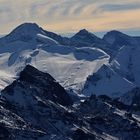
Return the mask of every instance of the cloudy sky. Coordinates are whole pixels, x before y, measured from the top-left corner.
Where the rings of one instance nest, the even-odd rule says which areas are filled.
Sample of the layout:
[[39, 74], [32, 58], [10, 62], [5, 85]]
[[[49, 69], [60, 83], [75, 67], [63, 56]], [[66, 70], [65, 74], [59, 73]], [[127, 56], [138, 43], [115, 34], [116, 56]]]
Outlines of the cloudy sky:
[[41, 26], [45, 29], [60, 33], [66, 33], [75, 32], [80, 29], [85, 28], [93, 32], [105, 32], [114, 29], [122, 31], [127, 32], [134, 35], [140, 35], [140, 0], [83, 0], [0, 0], [0, 34], [6, 34], [18, 25], [24, 22], [35, 22]]

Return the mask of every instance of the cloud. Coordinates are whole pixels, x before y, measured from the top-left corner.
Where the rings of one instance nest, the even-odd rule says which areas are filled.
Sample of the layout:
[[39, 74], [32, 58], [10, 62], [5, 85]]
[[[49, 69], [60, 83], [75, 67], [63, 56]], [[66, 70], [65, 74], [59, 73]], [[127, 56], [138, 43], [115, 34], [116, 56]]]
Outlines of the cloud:
[[106, 4], [102, 5], [99, 7], [98, 8], [103, 10], [104, 11], [118, 11], [131, 10], [140, 9], [140, 2], [136, 2], [138, 3], [123, 4]]
[[24, 22], [35, 22], [42, 26], [46, 29], [58, 32], [73, 32], [78, 30], [82, 28], [86, 28], [91, 30], [94, 31], [104, 31], [113, 29], [126, 29], [130, 30], [134, 28], [140, 29], [140, 24], [139, 26], [140, 20], [139, 21], [140, 9], [140, 4], [139, 0], [119, 0], [115, 1], [109, 0], [57, 0], [0, 0], [0, 13], [1, 33], [6, 33], [10, 31], [11, 29]]

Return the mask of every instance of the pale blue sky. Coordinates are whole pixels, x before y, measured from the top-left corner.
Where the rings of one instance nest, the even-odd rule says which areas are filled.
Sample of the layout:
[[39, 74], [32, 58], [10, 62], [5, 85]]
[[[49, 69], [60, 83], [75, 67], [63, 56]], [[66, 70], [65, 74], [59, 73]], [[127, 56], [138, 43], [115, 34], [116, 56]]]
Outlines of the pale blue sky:
[[114, 1], [110, 0], [0, 0], [0, 34], [6, 34], [14, 28], [20, 24], [24, 22], [35, 22], [41, 26], [45, 29], [60, 33], [69, 33], [76, 32], [81, 29], [85, 28], [93, 32], [105, 32], [113, 29], [123, 31], [130, 34], [135, 35], [140, 35], [140, 0], [118, 0]]

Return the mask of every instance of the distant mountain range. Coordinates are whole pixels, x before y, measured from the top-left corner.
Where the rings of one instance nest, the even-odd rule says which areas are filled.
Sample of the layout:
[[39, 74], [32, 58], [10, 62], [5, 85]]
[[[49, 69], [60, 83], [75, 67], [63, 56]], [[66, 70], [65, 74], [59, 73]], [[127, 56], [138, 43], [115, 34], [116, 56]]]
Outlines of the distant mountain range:
[[7, 35], [1, 38], [0, 39], [0, 88], [1, 92], [0, 105], [0, 139], [5, 140], [78, 140], [85, 139], [94, 140], [114, 140], [118, 139], [127, 140], [140, 140], [140, 101], [139, 103], [140, 95], [140, 37], [133, 37], [114, 30], [105, 34], [103, 38], [100, 38], [85, 29], [83, 29], [71, 37], [65, 37], [43, 29], [34, 23], [25, 23], [20, 25]]

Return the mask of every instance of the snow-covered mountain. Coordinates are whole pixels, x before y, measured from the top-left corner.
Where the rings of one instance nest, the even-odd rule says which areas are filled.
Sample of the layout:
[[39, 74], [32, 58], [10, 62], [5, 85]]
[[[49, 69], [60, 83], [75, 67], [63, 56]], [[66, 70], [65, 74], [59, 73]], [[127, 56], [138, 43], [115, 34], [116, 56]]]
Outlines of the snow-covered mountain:
[[15, 29], [11, 32], [11, 33], [0, 39], [1, 45], [9, 44], [13, 42], [21, 41], [22, 42], [38, 44], [43, 43], [54, 44], [58, 44], [58, 42], [57, 42], [51, 38], [50, 39], [47, 35], [46, 37], [46, 34], [43, 29], [36, 24], [34, 23], [25, 23], [20, 25]]
[[9, 34], [1, 38], [0, 39], [0, 88], [1, 92], [0, 97], [0, 140], [83, 140], [140, 140], [140, 66], [139, 62], [140, 58], [140, 37], [132, 37], [117, 31], [108, 32], [103, 38], [104, 39], [99, 38], [92, 33], [84, 29], [80, 31], [70, 38], [64, 37], [50, 31], [46, 31], [34, 23], [24, 23], [16, 28]]
[[[124, 94], [124, 93], [128, 93], [131, 90], [136, 87], [140, 87], [140, 73], [139, 75], [140, 70], [139, 66], [140, 54], [139, 47], [140, 49], [139, 38], [140, 37], [132, 37], [124, 34], [118, 31], [111, 31], [106, 34], [103, 39], [110, 44], [109, 48], [113, 50], [114, 48], [114, 55], [112, 52], [111, 58], [109, 64], [105, 65], [104, 65], [95, 73], [94, 73], [88, 77], [83, 89], [82, 93], [86, 95], [96, 94], [97, 95], [101, 95], [103, 94], [108, 95], [112, 97], [118, 97]], [[131, 100], [133, 100], [131, 96]]]
[[104, 65], [95, 73], [94, 73], [88, 77], [83, 89], [83, 91], [82, 91], [84, 95], [89, 96], [93, 94], [98, 95], [107, 95], [113, 97], [119, 97], [121, 95], [136, 86], [131, 82], [121, 76], [117, 73], [108, 65]]
[[83, 29], [81, 30], [72, 37], [71, 37], [69, 42], [71, 42], [67, 45], [78, 47], [85, 47], [98, 48], [103, 50], [104, 51], [112, 57], [114, 55], [115, 51], [113, 49], [112, 50], [110, 46], [111, 46], [108, 42], [98, 37], [92, 33], [86, 30], [87, 29]]
[[94, 72], [96, 72], [103, 64], [107, 64], [109, 59], [109, 55], [100, 49], [96, 48], [89, 48], [91, 47], [82, 48], [84, 47], [78, 48], [70, 46], [61, 45], [58, 41], [54, 40], [54, 36], [53, 38], [48, 37], [46, 32], [36, 24], [26, 23], [21, 25], [15, 29], [8, 35], [0, 39], [0, 88], [2, 89], [10, 83], [17, 77], [19, 72], [28, 64], [30, 64], [34, 66], [40, 70], [49, 73], [67, 89], [71, 89], [77, 92], [80, 90], [83, 84], [86, 80], [87, 76]]
[[80, 31], [70, 38], [63, 37], [49, 31], [46, 31], [34, 23], [25, 23], [15, 28], [11, 33], [0, 39], [0, 89], [2, 89], [8, 85], [13, 81], [18, 78], [20, 72], [29, 64], [44, 72], [51, 74], [67, 91], [87, 95], [95, 94], [99, 95], [104, 94], [115, 97], [117, 97], [129, 91], [136, 86], [140, 86], [139, 65], [139, 37], [133, 37], [129, 36], [117, 31], [113, 31], [109, 32], [105, 35], [103, 39], [99, 38], [92, 33], [84, 29]]
[[130, 36], [118, 31], [114, 30], [112, 31], [111, 31], [105, 34], [103, 38], [103, 40], [109, 43], [111, 48], [115, 50], [119, 50], [122, 46], [129, 46], [127, 45], [132, 46], [139, 46], [140, 44], [140, 38], [138, 37], [134, 37]]

